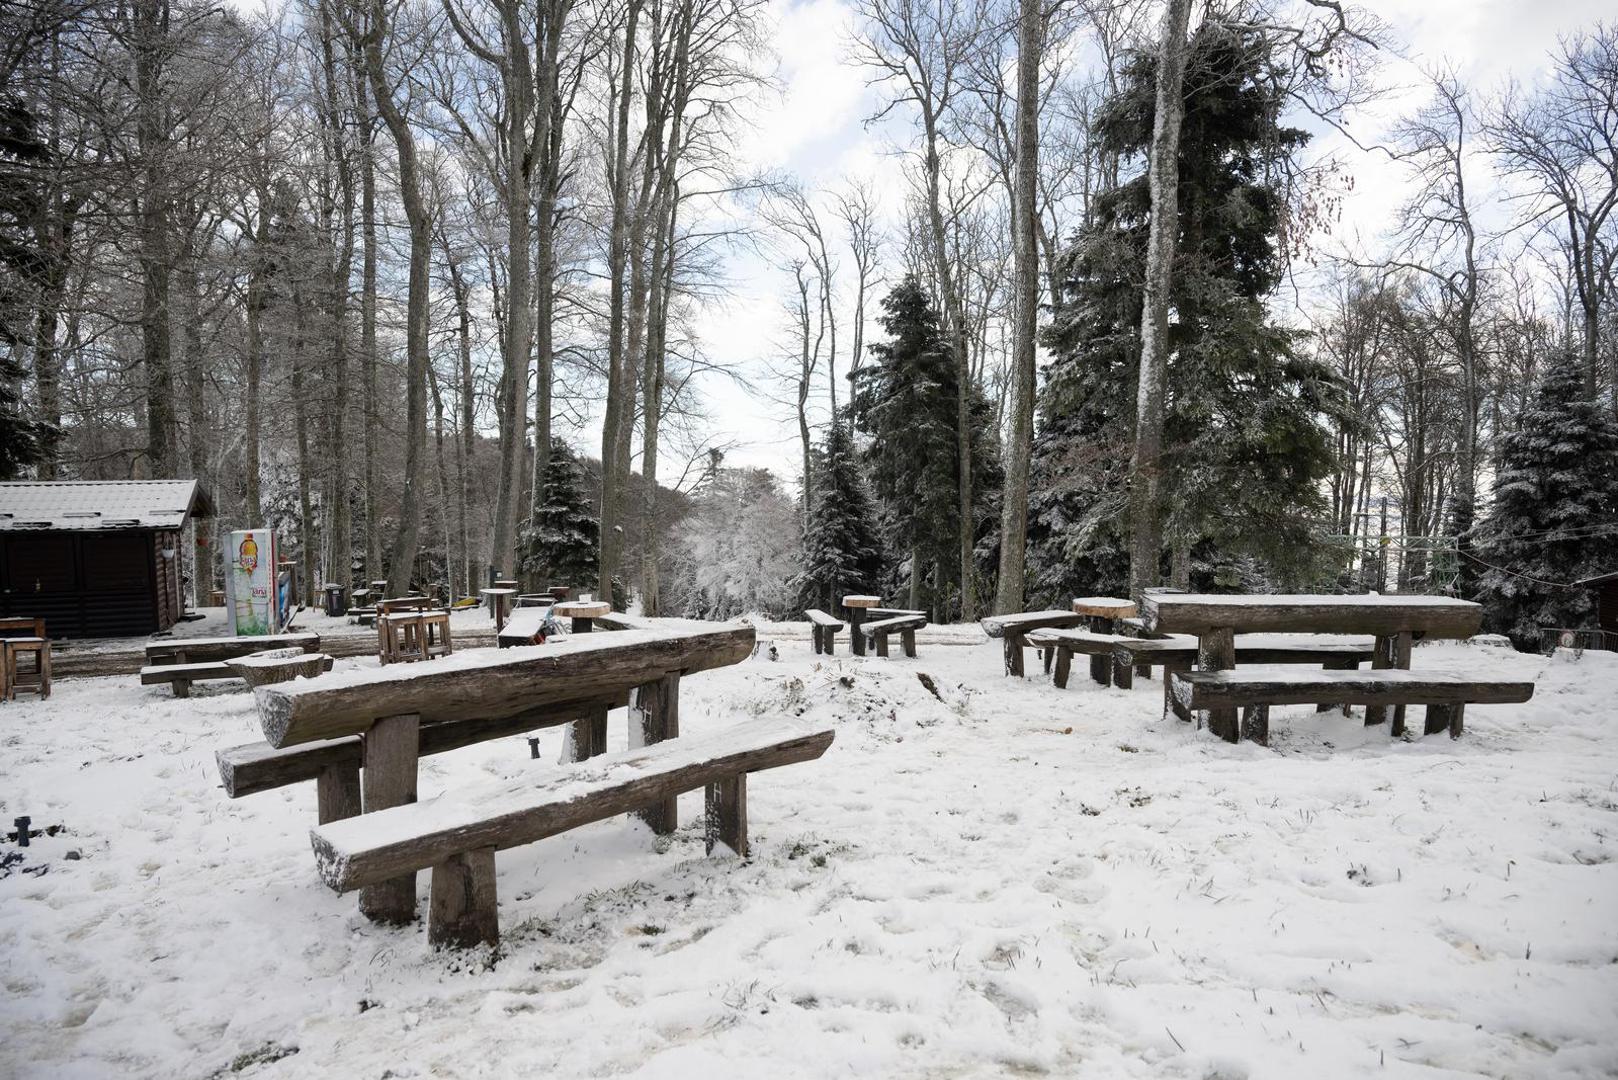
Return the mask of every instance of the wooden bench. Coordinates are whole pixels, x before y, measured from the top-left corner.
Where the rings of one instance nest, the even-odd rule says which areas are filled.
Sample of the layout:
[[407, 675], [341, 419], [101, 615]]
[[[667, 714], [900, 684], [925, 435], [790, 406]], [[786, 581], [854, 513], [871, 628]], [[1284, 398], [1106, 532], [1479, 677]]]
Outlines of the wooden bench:
[[890, 635], [896, 633], [900, 635], [903, 655], [910, 658], [916, 658], [915, 631], [926, 626], [928, 620], [924, 614], [917, 612], [905, 612], [862, 624], [859, 629], [866, 642], [874, 645], [877, 656], [886, 658], [889, 654], [888, 641]]
[[[278, 749], [263, 741], [236, 746], [216, 752], [216, 761], [225, 793], [233, 799], [308, 781], [317, 781], [317, 815], [322, 824], [361, 813], [361, 771], [364, 761], [363, 736], [354, 735]], [[511, 716], [455, 720], [424, 724], [419, 727], [419, 755], [428, 756], [498, 739], [577, 722], [589, 724], [593, 717], [600, 717], [600, 744], [604, 744], [607, 713], [630, 704], [628, 693], [614, 697], [541, 705]]]
[[[402, 665], [351, 675], [331, 675], [261, 688], [254, 693], [260, 722], [269, 749], [286, 750], [360, 736], [363, 770], [356, 778], [351, 749], [337, 751], [338, 759], [322, 758], [332, 747], [315, 747], [313, 758], [269, 755], [263, 747], [239, 748], [221, 761], [221, 774], [255, 769], [320, 779], [322, 814], [350, 813], [362, 806], [366, 814], [416, 802], [421, 748], [446, 742], [460, 745], [551, 723], [567, 723], [563, 760], [584, 760], [604, 752], [609, 708], [634, 696], [629, 718], [631, 744], [649, 746], [679, 736], [679, 686], [684, 675], [741, 662], [750, 653], [755, 637], [752, 627], [678, 620], [636, 620], [625, 617], [602, 620], [626, 629], [572, 636], [545, 648], [480, 651], [446, 666]], [[415, 913], [414, 877], [409, 875], [364, 887], [360, 899], [361, 912], [377, 922], [409, 922]], [[672, 795], [643, 814], [660, 834], [672, 833], [678, 824]], [[584, 702], [564, 715], [537, 709], [535, 703]]]
[[1103, 686], [1112, 686], [1113, 649], [1116, 642], [1123, 640], [1117, 635], [1100, 633], [1079, 629], [1040, 629], [1024, 636], [1028, 644], [1054, 653], [1053, 683], [1059, 688], [1065, 688], [1069, 680], [1072, 655], [1076, 652], [1089, 656], [1091, 660], [1090, 670], [1092, 680]]
[[1452, 674], [1389, 669], [1367, 671], [1343, 671], [1247, 673], [1231, 670], [1212, 672], [1173, 672], [1169, 677], [1176, 714], [1187, 721], [1198, 711], [1214, 709], [1242, 709], [1239, 736], [1268, 746], [1268, 712], [1271, 705], [1341, 703], [1371, 707], [1422, 705], [1426, 707], [1425, 734], [1434, 734], [1447, 729], [1453, 739], [1462, 735], [1465, 705], [1527, 702], [1535, 691], [1533, 682], [1477, 679]]
[[[1047, 629], [1064, 629], [1077, 627], [1084, 623], [1087, 616], [1074, 612], [1052, 609], [986, 617], [979, 621], [989, 637], [1003, 639], [1005, 673], [1009, 676], [1020, 677], [1024, 675], [1023, 649], [1031, 632]], [[1037, 646], [1046, 660], [1046, 671], [1051, 670], [1049, 661], [1052, 648], [1048, 646]]]
[[[1355, 669], [1374, 658], [1374, 647], [1371, 642], [1319, 640], [1283, 635], [1241, 635], [1236, 638], [1235, 661], [1238, 665], [1259, 665], [1319, 664], [1324, 669]], [[1164, 669], [1164, 703], [1166, 713], [1172, 706], [1168, 675], [1177, 671], [1190, 671], [1195, 668], [1198, 655], [1198, 639], [1189, 635], [1169, 635], [1148, 639], [1120, 638], [1114, 647], [1114, 674], [1120, 687], [1131, 688], [1133, 675], [1157, 666]], [[1327, 711], [1331, 706], [1322, 706], [1321, 711]]]
[[804, 613], [805, 618], [810, 622], [813, 646], [813, 652], [817, 654], [834, 655], [835, 635], [844, 628], [845, 624], [819, 609], [807, 609]]
[[145, 647], [146, 666], [140, 668], [140, 685], [171, 685], [175, 697], [188, 698], [192, 683], [241, 677], [225, 662], [270, 649], [298, 648], [307, 653], [318, 653], [320, 644], [319, 634], [301, 632], [248, 637], [180, 638], [149, 642]]
[[316, 827], [310, 835], [320, 876], [334, 891], [345, 892], [432, 870], [428, 925], [428, 942], [435, 947], [467, 947], [498, 942], [495, 852], [535, 842], [599, 820], [642, 810], [691, 790], [706, 789], [705, 842], [709, 854], [721, 842], [740, 855], [748, 854], [747, 774], [818, 758], [831, 746], [835, 732], [780, 721], [743, 724], [729, 729], [612, 754], [584, 765], [517, 782], [503, 781]]

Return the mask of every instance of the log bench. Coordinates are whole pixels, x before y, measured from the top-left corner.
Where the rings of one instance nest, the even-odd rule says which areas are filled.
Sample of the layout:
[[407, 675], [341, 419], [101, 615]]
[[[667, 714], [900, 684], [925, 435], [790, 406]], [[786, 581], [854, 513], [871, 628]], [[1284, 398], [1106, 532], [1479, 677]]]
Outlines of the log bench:
[[903, 655], [910, 658], [916, 658], [915, 631], [927, 625], [927, 616], [918, 612], [905, 612], [860, 625], [859, 631], [867, 643], [874, 646], [878, 657], [889, 657], [888, 639], [890, 635], [896, 633], [900, 635]]
[[[981, 619], [980, 623], [989, 637], [1003, 639], [1005, 673], [1009, 676], [1021, 678], [1024, 674], [1023, 646], [1031, 643], [1026, 639], [1030, 633], [1041, 630], [1075, 628], [1085, 623], [1089, 616], [1076, 612], [1050, 609], [1038, 611], [991, 616]], [[1037, 647], [1045, 661], [1045, 670], [1050, 672], [1052, 648], [1047, 645]]]
[[[233, 799], [308, 781], [317, 781], [318, 822], [323, 824], [361, 813], [361, 772], [364, 762], [364, 736], [354, 735], [278, 749], [262, 741], [216, 751], [216, 761], [226, 796]], [[576, 722], [589, 733], [589, 744], [580, 760], [605, 752], [606, 721], [610, 710], [629, 705], [628, 693], [616, 697], [542, 705], [511, 716], [471, 720], [464, 719], [422, 724], [419, 729], [419, 756], [433, 755], [485, 742]], [[597, 719], [601, 730], [593, 731]]]
[[1231, 670], [1212, 672], [1173, 672], [1169, 677], [1176, 714], [1188, 722], [1197, 711], [1216, 709], [1242, 710], [1238, 736], [1268, 746], [1268, 711], [1272, 705], [1340, 703], [1373, 707], [1425, 705], [1425, 733], [1431, 735], [1447, 729], [1453, 739], [1462, 735], [1465, 705], [1527, 702], [1535, 691], [1533, 682], [1478, 679], [1452, 674], [1391, 669], [1367, 671], [1343, 671], [1247, 673]]
[[171, 638], [147, 643], [144, 650], [146, 663], [139, 672], [140, 685], [170, 684], [176, 697], [189, 697], [191, 683], [240, 677], [224, 662], [262, 651], [281, 648], [299, 648], [308, 653], [319, 653], [320, 639], [318, 634], [299, 632], [246, 637], [191, 638]]
[[706, 789], [705, 842], [709, 854], [721, 842], [740, 855], [747, 855], [747, 774], [821, 757], [835, 738], [832, 729], [810, 729], [788, 722], [749, 723], [700, 737], [690, 737], [612, 754], [585, 765], [514, 783], [507, 780], [316, 827], [310, 835], [321, 880], [339, 893], [414, 876], [418, 870], [432, 869], [427, 938], [433, 947], [467, 947], [498, 942], [495, 852], [527, 844], [600, 820], [635, 811], [692, 790]]
[[[1325, 669], [1355, 669], [1375, 658], [1372, 642], [1315, 640], [1285, 635], [1241, 635], [1236, 637], [1235, 662], [1240, 665], [1269, 664], [1273, 665], [1318, 664]], [[1165, 713], [1173, 706], [1168, 677], [1173, 672], [1194, 670], [1198, 657], [1198, 639], [1189, 635], [1168, 635], [1148, 639], [1120, 638], [1114, 647], [1114, 674], [1120, 687], [1131, 688], [1133, 675], [1157, 666], [1164, 669], [1164, 701]], [[1327, 711], [1332, 706], [1322, 706], [1320, 711]]]
[[835, 655], [835, 635], [844, 628], [845, 624], [819, 609], [807, 609], [803, 614], [810, 623], [814, 654]]
[[1113, 646], [1122, 639], [1117, 635], [1100, 633], [1079, 629], [1040, 629], [1024, 636], [1028, 644], [1054, 653], [1053, 683], [1059, 688], [1065, 688], [1069, 680], [1072, 657], [1075, 652], [1090, 656], [1091, 679], [1102, 686], [1111, 686], [1113, 681]]

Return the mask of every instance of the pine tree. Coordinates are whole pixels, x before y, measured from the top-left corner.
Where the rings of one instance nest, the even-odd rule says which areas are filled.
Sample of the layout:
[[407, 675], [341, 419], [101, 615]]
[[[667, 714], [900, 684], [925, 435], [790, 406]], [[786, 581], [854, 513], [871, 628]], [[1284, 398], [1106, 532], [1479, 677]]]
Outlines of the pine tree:
[[810, 516], [803, 541], [802, 570], [792, 580], [801, 608], [818, 607], [833, 613], [842, 595], [878, 591], [883, 552], [877, 532], [876, 511], [859, 471], [860, 461], [851, 433], [841, 418], [834, 417], [823, 442], [814, 449], [812, 459], [813, 493]]
[[[931, 572], [933, 617], [945, 621], [959, 601], [959, 532], [957, 438], [959, 383], [950, 347], [931, 298], [913, 276], [907, 276], [883, 299], [881, 323], [890, 340], [869, 346], [874, 361], [858, 369], [852, 407], [856, 423], [873, 438], [864, 455], [893, 550], [910, 559], [909, 602], [920, 603], [919, 584]], [[992, 544], [997, 534], [1000, 469], [991, 435], [991, 409], [979, 390], [972, 386], [969, 414], [972, 425], [974, 521], [970, 523], [975, 543]], [[998, 557], [992, 548], [978, 553], [979, 572]]]
[[[1339, 391], [1329, 370], [1298, 351], [1298, 335], [1271, 320], [1263, 302], [1282, 280], [1280, 238], [1286, 207], [1279, 177], [1309, 136], [1279, 123], [1286, 91], [1271, 77], [1264, 35], [1209, 19], [1194, 35], [1185, 78], [1185, 112], [1179, 148], [1178, 228], [1172, 285], [1163, 474], [1165, 538], [1209, 563], [1256, 557], [1279, 569], [1304, 568], [1315, 549], [1307, 519], [1323, 511], [1319, 482], [1333, 467], [1331, 443], [1320, 419], [1339, 407]], [[1151, 191], [1143, 172], [1096, 199], [1094, 218], [1061, 258], [1064, 295], [1046, 338], [1054, 356], [1041, 386], [1030, 501], [1031, 593], [1051, 598], [1082, 591], [1118, 592], [1127, 588], [1127, 469], [1133, 430]], [[1118, 92], [1104, 103], [1095, 129], [1104, 149], [1126, 160], [1143, 161], [1152, 136], [1156, 57], [1145, 53], [1125, 67]]]
[[1595, 625], [1595, 602], [1589, 590], [1570, 587], [1575, 581], [1618, 569], [1618, 537], [1599, 532], [1618, 518], [1618, 424], [1604, 407], [1588, 395], [1580, 366], [1573, 357], [1565, 357], [1545, 376], [1518, 428], [1502, 438], [1496, 469], [1493, 506], [1478, 528], [1477, 556], [1485, 565], [1477, 598], [1485, 606], [1487, 628], [1510, 636], [1519, 649], [1536, 648], [1539, 628], [1578, 628]]
[[564, 584], [588, 589], [595, 581], [599, 540], [599, 522], [592, 513], [584, 472], [577, 458], [564, 441], [553, 437], [550, 463], [547, 470], [543, 505], [536, 509], [532, 522], [522, 529], [518, 545], [521, 574], [530, 587], [553, 584]]

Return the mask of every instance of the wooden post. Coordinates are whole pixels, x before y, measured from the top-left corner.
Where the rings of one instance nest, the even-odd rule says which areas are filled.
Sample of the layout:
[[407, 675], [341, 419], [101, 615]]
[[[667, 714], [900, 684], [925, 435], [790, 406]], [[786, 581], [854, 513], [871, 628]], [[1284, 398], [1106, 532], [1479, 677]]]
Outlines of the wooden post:
[[[1400, 670], [1409, 670], [1411, 664], [1413, 637], [1407, 630], [1394, 636], [1394, 667]], [[1393, 707], [1393, 717], [1390, 735], [1394, 737], [1401, 737], [1405, 734], [1406, 706], [1401, 704]]]
[[1066, 688], [1070, 675], [1072, 650], [1062, 645], [1056, 645], [1051, 647], [1055, 654], [1053, 681], [1056, 688]]
[[[900, 632], [903, 655], [908, 658], [913, 658], [917, 656], [915, 640], [915, 630], [907, 628]], [[1019, 664], [1021, 651], [1019, 648]]]
[[[1387, 635], [1379, 635], [1375, 638], [1372, 661], [1372, 670], [1401, 669], [1408, 670], [1411, 657], [1411, 633], [1406, 631]], [[1387, 706], [1366, 706], [1364, 726], [1371, 726], [1383, 723], [1387, 718]], [[1404, 732], [1404, 706], [1396, 706], [1394, 710], [1394, 723], [1390, 735], [1402, 736]]]
[[812, 647], [813, 653], [817, 655], [822, 654], [823, 650], [822, 645], [822, 628], [817, 624], [811, 623]]
[[[1324, 670], [1358, 670], [1359, 660], [1351, 658], [1335, 658], [1325, 661], [1322, 666]], [[1316, 713], [1322, 713], [1342, 708], [1346, 716], [1349, 706], [1321, 703], [1316, 706]]]
[[735, 777], [707, 785], [705, 805], [705, 841], [707, 853], [711, 855], [717, 844], [723, 843], [739, 856], [749, 855], [746, 800], [747, 774], [739, 773]]
[[[1162, 683], [1163, 681], [1164, 715], [1180, 715], [1173, 707], [1174, 703], [1172, 695], [1173, 673], [1177, 671], [1191, 670], [1189, 666], [1181, 662], [1166, 659], [1163, 668]], [[1180, 716], [1180, 719], [1188, 721], [1190, 716]]]
[[[1198, 670], [1210, 672], [1229, 670], [1235, 666], [1234, 633], [1232, 627], [1221, 627], [1205, 631], [1199, 636], [1198, 655]], [[1240, 733], [1236, 708], [1220, 708], [1206, 711], [1206, 722], [1212, 732], [1228, 742], [1235, 743], [1239, 741]]]
[[[377, 719], [364, 737], [363, 806], [365, 814], [417, 801], [417, 768], [419, 749], [419, 715], [411, 713]], [[413, 872], [361, 889], [360, 910], [371, 920], [385, 923], [406, 924], [414, 920], [416, 901], [416, 877]]]
[[[640, 686], [636, 691], [636, 704], [640, 715], [641, 745], [651, 745], [679, 735], [679, 684], [680, 676], [677, 672], [666, 675], [660, 680]], [[677, 827], [677, 797], [670, 796], [640, 809], [637, 813], [659, 836], [673, 833]]]
[[1448, 730], [1451, 726], [1451, 711], [1454, 706], [1445, 704], [1429, 704], [1425, 707], [1424, 728], [1424, 735], [1433, 735]]
[[875, 643], [877, 656], [883, 658], [888, 657], [888, 633], [883, 633], [876, 636]]
[[1114, 685], [1121, 689], [1130, 690], [1133, 686], [1133, 667], [1126, 662], [1120, 662], [1115, 655], [1110, 658], [1112, 666], [1112, 676]]
[[[1104, 687], [1111, 685], [1111, 671], [1112, 665], [1110, 655], [1090, 655], [1089, 659], [1091, 679]], [[1113, 619], [1092, 615], [1089, 619], [1089, 627], [1092, 632], [1109, 634], [1113, 632], [1114, 623]]]
[[1055, 656], [1055, 651], [1054, 647], [1047, 647], [1040, 650], [1044, 671], [1047, 676], [1051, 675]]
[[609, 707], [605, 705], [599, 705], [591, 708], [583, 724], [587, 724], [590, 734], [590, 757], [604, 755], [607, 751], [607, 738]]
[[1451, 709], [1449, 730], [1452, 739], [1457, 739], [1462, 735], [1464, 726], [1464, 719], [1465, 703], [1456, 703]]
[[495, 879], [495, 847], [485, 847], [453, 856], [432, 868], [427, 940], [432, 948], [469, 948], [481, 944], [496, 945], [498, 941], [497, 895]]
[[362, 806], [360, 768], [352, 764], [333, 764], [323, 768], [317, 779], [317, 802], [319, 824], [325, 824], [360, 814]]
[[1004, 663], [1006, 675], [1021, 678], [1024, 674], [1023, 645], [1022, 635], [1008, 629], [1003, 636]]
[[864, 609], [859, 607], [851, 607], [846, 609], [848, 613], [848, 621], [852, 639], [852, 653], [857, 656], [864, 656], [866, 652], [865, 641], [861, 631], [865, 613]]
[[1268, 746], [1268, 705], [1263, 705], [1247, 706], [1242, 711], [1241, 736], [1262, 746]]

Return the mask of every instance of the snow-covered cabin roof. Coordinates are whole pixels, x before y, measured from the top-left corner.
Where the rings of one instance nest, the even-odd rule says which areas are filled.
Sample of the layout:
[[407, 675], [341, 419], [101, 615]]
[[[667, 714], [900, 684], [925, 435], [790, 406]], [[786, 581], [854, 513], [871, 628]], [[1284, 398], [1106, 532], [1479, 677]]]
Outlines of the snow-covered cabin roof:
[[177, 530], [203, 497], [195, 480], [124, 481], [49, 481], [0, 483], [0, 531], [50, 530], [67, 531], [134, 529]]

